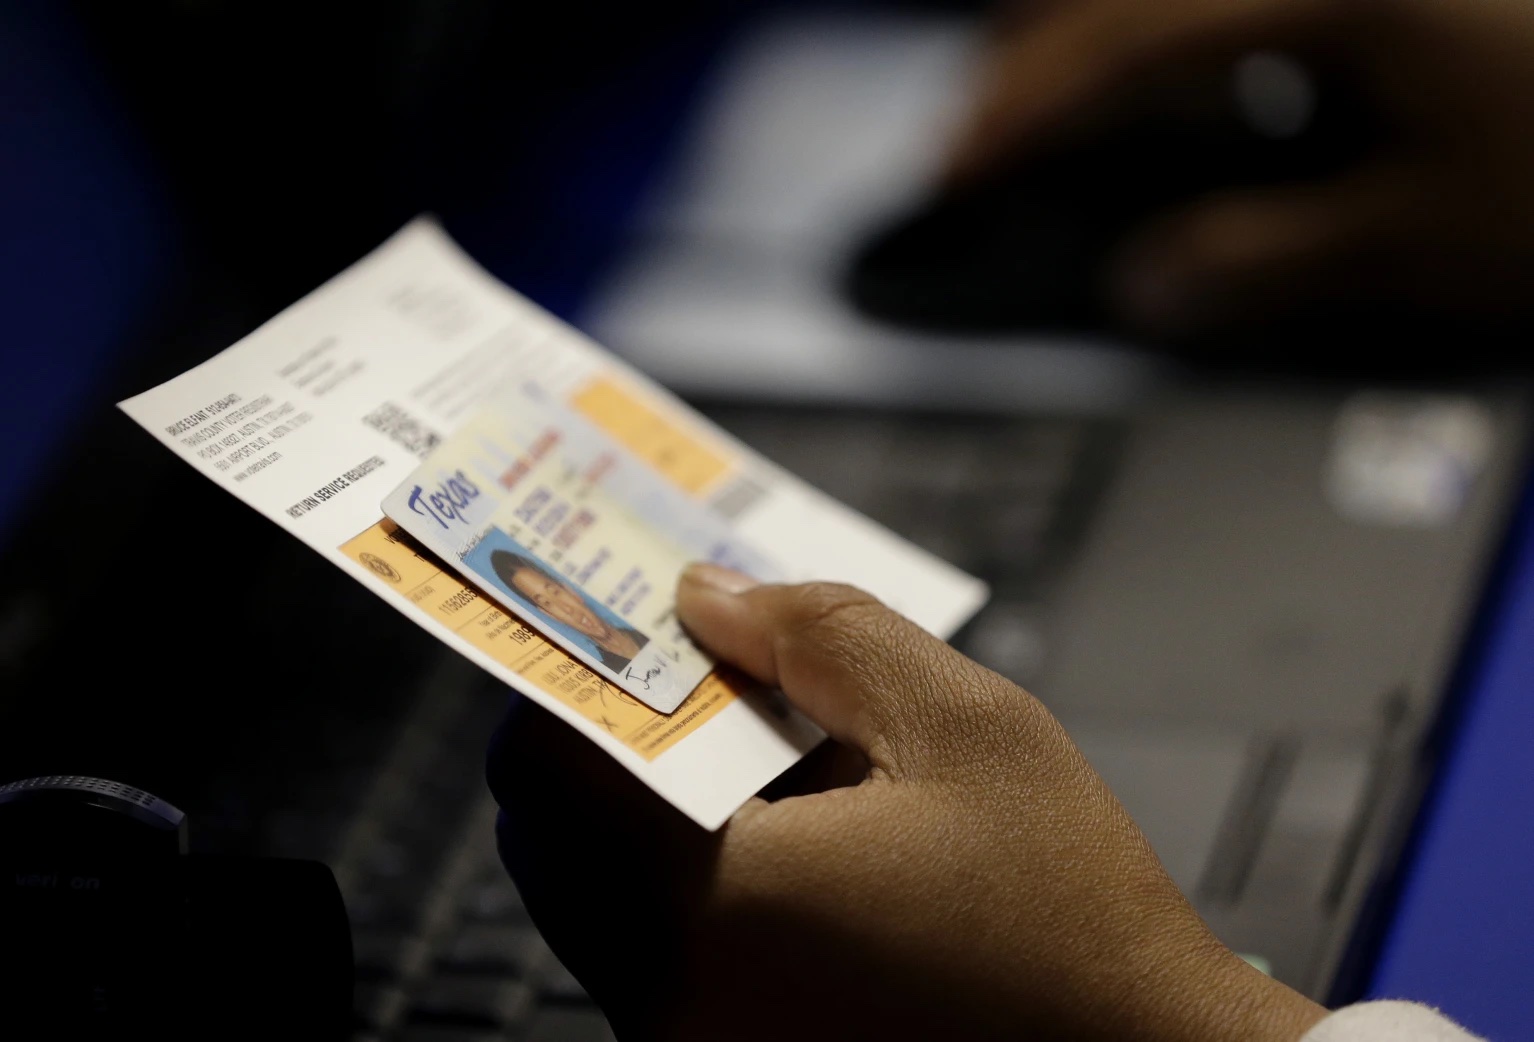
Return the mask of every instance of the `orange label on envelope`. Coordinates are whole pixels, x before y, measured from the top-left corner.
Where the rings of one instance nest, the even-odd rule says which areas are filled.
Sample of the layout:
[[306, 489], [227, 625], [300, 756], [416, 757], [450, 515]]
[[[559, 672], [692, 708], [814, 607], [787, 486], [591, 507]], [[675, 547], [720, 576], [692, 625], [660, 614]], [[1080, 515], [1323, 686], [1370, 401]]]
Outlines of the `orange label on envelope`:
[[341, 546], [341, 551], [390, 583], [395, 592], [440, 626], [459, 634], [502, 665], [605, 729], [646, 760], [650, 761], [697, 729], [739, 695], [733, 682], [717, 674], [710, 674], [670, 716], [657, 713], [607, 681], [495, 604], [442, 565], [393, 522], [385, 518]]
[[731, 467], [725, 456], [609, 378], [602, 376], [570, 398], [573, 408], [684, 491], [695, 495], [714, 482]]

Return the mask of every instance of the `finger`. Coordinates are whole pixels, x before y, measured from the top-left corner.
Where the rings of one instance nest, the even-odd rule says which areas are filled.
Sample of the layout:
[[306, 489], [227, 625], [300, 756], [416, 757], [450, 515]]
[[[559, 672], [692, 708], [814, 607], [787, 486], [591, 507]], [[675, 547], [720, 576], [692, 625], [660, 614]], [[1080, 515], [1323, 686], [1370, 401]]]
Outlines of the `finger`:
[[1120, 250], [1108, 273], [1108, 293], [1116, 309], [1136, 328], [1164, 335], [1184, 335], [1231, 323], [1259, 319], [1288, 308], [1341, 296], [1364, 297], [1377, 291], [1393, 244], [1409, 237], [1422, 191], [1408, 168], [1366, 167], [1328, 182], [1223, 193], [1153, 221]]
[[[609, 1015], [622, 1037], [654, 1037], [656, 1025], [671, 1015], [666, 1003], [676, 994], [671, 968], [681, 963], [691, 920], [706, 892], [720, 836], [698, 828], [579, 732], [532, 702], [522, 702], [497, 731], [487, 759], [487, 782], [501, 809], [496, 829], [499, 852], [534, 922], [557, 955]], [[635, 919], [629, 911], [641, 905], [647, 913]]]
[[[492, 740], [486, 763], [486, 780], [511, 830], [503, 830], [502, 859], [519, 881], [557, 865], [560, 873], [604, 872], [595, 861], [577, 866], [582, 854], [593, 852], [596, 836], [604, 849], [647, 846], [666, 852], [664, 858], [646, 857], [620, 870], [631, 882], [651, 888], [669, 889], [676, 873], [672, 865], [654, 865], [659, 860], [690, 861], [694, 850], [711, 847], [710, 833], [700, 829], [583, 734], [532, 702], [522, 702], [500, 727]], [[550, 846], [531, 837], [564, 835], [564, 841]], [[654, 864], [653, 879], [643, 878]]]
[[1125, 90], [1145, 73], [1164, 63], [1198, 54], [1258, 47], [1283, 46], [1309, 36], [1336, 35], [1337, 26], [1351, 4], [1332, 0], [1182, 0], [1172, 5], [1135, 0], [1084, 0], [1064, 6], [994, 47], [982, 74], [976, 100], [951, 151], [949, 171], [952, 180], [974, 179], [1025, 149], [1029, 143]]
[[865, 753], [874, 768], [890, 771], [903, 759], [921, 755], [937, 719], [949, 716], [954, 705], [978, 683], [977, 668], [948, 646], [862, 591], [840, 585], [754, 586], [746, 577], [708, 565], [694, 565], [685, 572], [678, 590], [677, 610], [681, 621], [704, 647], [765, 683], [780, 687], [788, 698], [834, 738]]

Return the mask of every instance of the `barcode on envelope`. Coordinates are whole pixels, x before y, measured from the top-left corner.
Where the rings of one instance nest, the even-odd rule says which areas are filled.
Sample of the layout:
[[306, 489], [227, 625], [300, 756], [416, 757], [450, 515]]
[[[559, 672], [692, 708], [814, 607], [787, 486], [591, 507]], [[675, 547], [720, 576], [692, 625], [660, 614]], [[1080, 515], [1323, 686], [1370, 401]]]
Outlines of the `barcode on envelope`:
[[735, 476], [709, 499], [709, 507], [717, 514], [727, 520], [733, 522], [745, 515], [766, 497], [768, 490], [763, 484], [748, 475], [740, 474]]
[[423, 460], [443, 441], [441, 436], [393, 402], [386, 402], [363, 417], [365, 424], [384, 434], [397, 444]]

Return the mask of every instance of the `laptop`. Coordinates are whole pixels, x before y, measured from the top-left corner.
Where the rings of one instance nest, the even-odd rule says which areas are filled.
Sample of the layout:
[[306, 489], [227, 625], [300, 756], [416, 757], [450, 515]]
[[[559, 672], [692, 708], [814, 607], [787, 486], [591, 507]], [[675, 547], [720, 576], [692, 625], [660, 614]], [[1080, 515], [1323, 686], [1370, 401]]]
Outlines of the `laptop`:
[[960, 649], [1026, 686], [1055, 712], [1146, 833], [1173, 877], [1224, 941], [1285, 982], [1323, 1001], [1362, 987], [1350, 958], [1367, 936], [1372, 897], [1387, 880], [1430, 769], [1431, 740], [1523, 475], [1527, 418], [1521, 393], [1502, 387], [1391, 387], [1320, 381], [1193, 377], [1125, 344], [1081, 336], [952, 338], [884, 326], [860, 316], [844, 297], [838, 272], [872, 230], [919, 195], [937, 160], [976, 40], [968, 22], [943, 17], [794, 15], [765, 22], [743, 37], [696, 114], [689, 141], [636, 221], [628, 252], [590, 303], [582, 324], [758, 449], [856, 508], [992, 583], [993, 601], [954, 641]]
[[[1192, 382], [1152, 356], [1103, 338], [941, 339], [870, 324], [844, 303], [836, 273], [851, 249], [922, 190], [975, 40], [967, 22], [914, 16], [786, 17], [744, 35], [704, 95], [690, 143], [634, 224], [626, 252], [580, 317], [586, 329], [701, 404], [723, 425], [807, 479], [991, 583], [992, 602], [955, 640], [962, 650], [1030, 688], [1054, 709], [1145, 830], [1175, 878], [1226, 942], [1318, 998], [1335, 992], [1422, 785], [1430, 773], [1431, 740], [1520, 472], [1524, 405], [1503, 391]], [[0, 677], [18, 697], [0, 700], [0, 757], [9, 778], [76, 770], [148, 788], [189, 812], [194, 850], [311, 857], [333, 868], [353, 925], [356, 1037], [611, 1042], [606, 1018], [542, 942], [495, 852], [482, 752], [505, 701], [494, 680], [410, 628], [308, 551], [106, 415], [83, 432], [8, 548], [0, 607]], [[326, 635], [289, 624], [295, 589], [314, 611], [392, 636], [349, 666], [348, 683], [336, 686]], [[265, 308], [218, 299], [214, 328], [180, 333], [170, 350], [197, 358]], [[227, 670], [227, 648], [282, 650], [266, 669]], [[185, 530], [162, 522], [169, 502], [213, 540], [188, 557]], [[175, 558], [199, 578], [166, 586], [143, 562]], [[167, 617], [220, 638], [167, 646]], [[121, 693], [154, 689], [156, 714]], [[164, 376], [189, 359], [157, 357]]]

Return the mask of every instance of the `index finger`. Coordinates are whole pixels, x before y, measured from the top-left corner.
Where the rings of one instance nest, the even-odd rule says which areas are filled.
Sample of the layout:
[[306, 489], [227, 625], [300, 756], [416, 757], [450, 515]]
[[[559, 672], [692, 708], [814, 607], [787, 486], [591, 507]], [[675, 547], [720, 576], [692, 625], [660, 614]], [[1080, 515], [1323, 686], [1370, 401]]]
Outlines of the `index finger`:
[[1143, 0], [1084, 0], [1065, 4], [1005, 39], [991, 54], [972, 110], [951, 156], [950, 169], [955, 178], [973, 177], [1078, 114], [1113, 96], [1159, 64], [1200, 53], [1282, 46], [1328, 33], [1367, 3], [1344, 0], [1177, 0], [1174, 4]]

